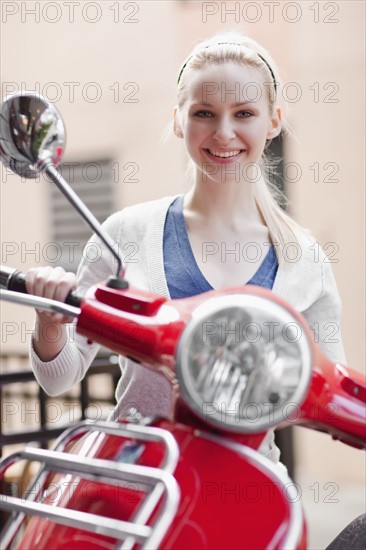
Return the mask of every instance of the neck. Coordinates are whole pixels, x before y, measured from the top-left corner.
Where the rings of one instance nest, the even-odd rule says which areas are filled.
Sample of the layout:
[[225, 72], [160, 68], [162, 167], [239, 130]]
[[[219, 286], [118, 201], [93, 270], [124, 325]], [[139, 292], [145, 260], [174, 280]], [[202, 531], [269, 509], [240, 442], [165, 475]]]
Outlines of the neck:
[[221, 221], [231, 225], [240, 225], [250, 223], [256, 223], [262, 225], [266, 225], [257, 207], [254, 197], [254, 187], [255, 183], [243, 181], [239, 182], [228, 182], [222, 183], [208, 179], [204, 182], [201, 178], [197, 178], [193, 187], [186, 195], [184, 203], [184, 208], [189, 211], [200, 216], [209, 222], [217, 223]]

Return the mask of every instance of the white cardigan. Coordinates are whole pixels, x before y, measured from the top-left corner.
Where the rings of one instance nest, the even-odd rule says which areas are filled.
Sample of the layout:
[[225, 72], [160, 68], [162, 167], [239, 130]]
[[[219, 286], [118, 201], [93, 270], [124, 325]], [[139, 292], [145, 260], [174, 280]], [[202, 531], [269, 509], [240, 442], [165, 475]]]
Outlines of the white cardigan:
[[[304, 315], [310, 326], [314, 327], [321, 348], [332, 361], [346, 364], [339, 328], [341, 304], [331, 268], [322, 250], [318, 259], [312, 247], [314, 240], [304, 234], [300, 238], [301, 249], [296, 261], [280, 262], [272, 291], [282, 297]], [[126, 277], [131, 285], [170, 298], [165, 276], [163, 256], [163, 233], [166, 214], [176, 195], [125, 208], [109, 217], [103, 225], [118, 247], [118, 251], [126, 267]], [[84, 337], [76, 334], [73, 324], [68, 326], [70, 339], [57, 357], [50, 362], [42, 362], [36, 354], [31, 343], [30, 355], [32, 367], [39, 383], [50, 396], [59, 395], [68, 390], [83, 378], [99, 348], [98, 344], [88, 344]], [[171, 398], [171, 384], [164, 376], [121, 356], [120, 363], [122, 374], [116, 392], [116, 398], [122, 413], [133, 406], [142, 414], [166, 416], [170, 408]], [[82, 261], [78, 270], [78, 293], [83, 295], [89, 287], [116, 272], [116, 262], [97, 237], [93, 236], [87, 245], [95, 257], [94, 261]], [[264, 452], [278, 462], [278, 452], [273, 448]]]

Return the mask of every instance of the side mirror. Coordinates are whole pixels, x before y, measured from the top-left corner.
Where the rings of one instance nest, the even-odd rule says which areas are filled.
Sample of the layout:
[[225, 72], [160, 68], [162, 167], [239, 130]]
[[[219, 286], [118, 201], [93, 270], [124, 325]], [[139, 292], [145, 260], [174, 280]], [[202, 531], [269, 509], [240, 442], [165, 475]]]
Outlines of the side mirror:
[[64, 149], [65, 141], [65, 131], [62, 119], [55, 107], [42, 97], [32, 92], [22, 92], [6, 97], [1, 107], [0, 116], [0, 158], [2, 162], [17, 174], [26, 178], [35, 178], [47, 162], [56, 166], [60, 163]]
[[97, 234], [116, 260], [117, 264], [117, 274], [115, 278], [110, 278], [108, 285], [117, 288], [125, 288], [129, 285], [123, 278], [124, 272], [121, 259], [114, 249], [114, 242], [98, 221], [56, 169], [61, 159], [64, 150], [65, 138], [65, 133], [63, 121], [56, 108], [44, 98], [34, 92], [22, 91], [5, 98], [0, 111], [0, 160], [14, 172], [19, 175], [30, 179], [36, 177], [38, 173], [44, 172], [59, 189], [78, 212], [93, 231]]

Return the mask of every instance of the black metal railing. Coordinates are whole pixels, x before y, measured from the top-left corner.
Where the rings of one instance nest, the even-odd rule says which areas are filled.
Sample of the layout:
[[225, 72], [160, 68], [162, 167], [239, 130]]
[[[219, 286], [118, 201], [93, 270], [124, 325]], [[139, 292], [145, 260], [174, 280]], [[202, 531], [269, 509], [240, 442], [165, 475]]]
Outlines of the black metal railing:
[[[4, 421], [0, 426], [0, 456], [2, 456], [2, 448], [6, 445], [11, 445], [23, 443], [36, 442], [43, 448], [48, 447], [47, 443], [57, 437], [65, 430], [65, 426], [54, 428], [50, 428], [46, 412], [49, 397], [39, 385], [36, 392], [38, 408], [39, 425], [36, 429], [18, 430], [8, 433], [4, 433]], [[111, 376], [113, 381], [111, 394], [105, 398], [98, 398], [99, 403], [105, 401], [109, 403], [114, 403], [114, 391], [118, 380], [120, 376], [120, 370], [115, 356], [96, 358], [87, 372], [85, 378], [79, 383], [80, 391], [78, 397], [70, 397], [67, 395], [62, 396], [63, 401], [72, 400], [78, 403], [80, 410], [80, 419], [85, 420], [87, 417], [87, 409], [92, 399], [89, 389], [89, 381], [90, 377], [101, 374], [107, 374]], [[36, 381], [33, 371], [24, 369], [13, 372], [4, 372], [0, 374], [0, 406], [4, 415], [4, 390], [13, 384], [24, 384]], [[29, 393], [24, 388], [19, 392], [7, 392], [8, 395], [19, 399], [29, 397]], [[5, 363], [8, 359], [18, 359], [20, 363], [26, 359], [26, 356], [6, 356], [2, 355], [2, 359]]]

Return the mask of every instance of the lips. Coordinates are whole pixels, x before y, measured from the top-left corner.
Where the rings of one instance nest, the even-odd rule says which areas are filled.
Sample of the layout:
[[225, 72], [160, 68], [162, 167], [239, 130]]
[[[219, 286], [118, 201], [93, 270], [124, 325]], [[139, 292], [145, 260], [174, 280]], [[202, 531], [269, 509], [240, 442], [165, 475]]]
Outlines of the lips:
[[226, 151], [222, 151], [213, 149], [207, 149], [208, 153], [216, 157], [222, 158], [226, 158], [233, 157], [238, 155], [243, 151], [242, 149], [238, 149]]
[[229, 149], [209, 149], [207, 148], [203, 150], [206, 152], [207, 156], [208, 154], [211, 158], [220, 159], [232, 159], [237, 157], [246, 150], [242, 149], [233, 149], [227, 150]]

